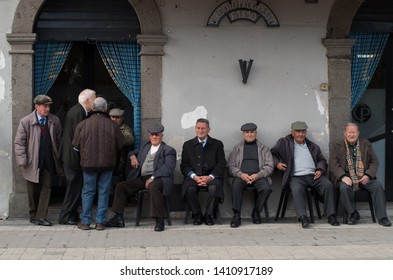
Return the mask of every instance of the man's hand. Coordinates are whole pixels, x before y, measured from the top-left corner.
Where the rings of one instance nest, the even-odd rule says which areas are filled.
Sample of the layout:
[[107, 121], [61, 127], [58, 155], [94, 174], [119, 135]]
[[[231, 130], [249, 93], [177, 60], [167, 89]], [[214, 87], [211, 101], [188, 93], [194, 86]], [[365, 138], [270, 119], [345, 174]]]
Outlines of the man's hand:
[[280, 162], [279, 163], [278, 162], [276, 166], [277, 168], [278, 169], [282, 171], [285, 171], [287, 167], [288, 166], [284, 163]]
[[152, 184], [153, 180], [153, 179], [150, 178], [146, 180], [145, 184], [145, 188], [148, 189], [148, 188], [151, 182]]
[[194, 179], [193, 179], [197, 184], [200, 187], [206, 187], [211, 180], [212, 182], [212, 177], [210, 176], [194, 176]]
[[241, 177], [242, 180], [248, 184], [251, 184], [258, 179], [258, 174], [255, 174], [249, 175], [245, 173], [242, 173], [240, 177]]
[[345, 176], [340, 180], [349, 186], [352, 186], [352, 181], [350, 177], [346, 176]]
[[370, 181], [370, 178], [366, 175], [364, 175], [360, 180], [359, 182], [363, 185], [367, 185]]
[[318, 171], [315, 171], [314, 176], [314, 180], [315, 180], [321, 177], [322, 176], [322, 172], [320, 170], [316, 170]]
[[139, 163], [135, 155], [134, 155], [130, 157], [131, 165], [131, 167], [135, 169], [139, 167]]

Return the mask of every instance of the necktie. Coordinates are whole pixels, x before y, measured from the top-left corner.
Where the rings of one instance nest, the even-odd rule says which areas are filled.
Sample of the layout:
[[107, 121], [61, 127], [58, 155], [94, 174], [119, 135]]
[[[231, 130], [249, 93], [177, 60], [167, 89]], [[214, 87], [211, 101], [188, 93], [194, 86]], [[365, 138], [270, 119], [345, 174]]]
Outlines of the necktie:
[[41, 137], [44, 137], [45, 131], [45, 119], [43, 118], [40, 119], [41, 133]]

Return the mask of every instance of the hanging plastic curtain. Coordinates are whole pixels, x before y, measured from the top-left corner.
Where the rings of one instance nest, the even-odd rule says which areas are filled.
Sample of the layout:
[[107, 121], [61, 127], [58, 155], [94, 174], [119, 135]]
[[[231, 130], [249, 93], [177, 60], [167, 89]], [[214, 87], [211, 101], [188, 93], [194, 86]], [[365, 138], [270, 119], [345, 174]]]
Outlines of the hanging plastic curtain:
[[35, 46], [34, 81], [34, 95], [47, 94], [50, 89], [55, 81], [63, 66], [67, 58], [69, 53], [72, 46], [72, 41], [38, 41]]
[[352, 48], [352, 55], [351, 72], [352, 76], [351, 87], [352, 92], [351, 105], [352, 110], [359, 101], [367, 88], [382, 56], [389, 34], [387, 33], [375, 33], [355, 32], [351, 32], [349, 37], [357, 40]]
[[97, 42], [97, 47], [101, 57], [110, 75], [115, 83], [124, 95], [129, 99], [133, 106], [134, 112], [134, 129], [135, 147], [139, 147], [141, 138], [140, 99], [141, 99], [140, 72], [140, 46], [135, 42]]

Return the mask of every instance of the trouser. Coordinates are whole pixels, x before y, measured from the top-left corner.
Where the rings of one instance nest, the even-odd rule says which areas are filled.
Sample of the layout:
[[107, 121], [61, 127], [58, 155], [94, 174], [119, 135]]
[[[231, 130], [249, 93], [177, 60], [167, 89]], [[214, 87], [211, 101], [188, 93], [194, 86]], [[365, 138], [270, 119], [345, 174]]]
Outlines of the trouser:
[[[379, 181], [375, 180], [371, 180], [367, 185], [359, 185], [359, 187], [364, 189], [371, 194], [372, 200], [375, 210], [375, 214], [378, 220], [383, 219], [381, 218], [387, 217], [386, 206], [385, 194], [382, 185]], [[353, 190], [352, 186], [349, 186], [343, 182], [340, 182], [338, 186], [340, 191], [340, 200], [346, 210], [349, 214], [353, 213], [356, 209], [355, 200], [355, 193]]]
[[315, 190], [320, 198], [323, 200], [325, 213], [329, 216], [336, 213], [335, 200], [335, 190], [333, 185], [327, 177], [323, 176], [317, 179], [314, 179], [314, 175], [305, 175], [303, 176], [293, 176], [290, 181], [290, 186], [293, 196], [293, 202], [296, 212], [298, 218], [301, 216], [306, 215], [306, 204], [305, 200], [307, 187]]
[[40, 171], [39, 178], [39, 183], [34, 183], [30, 181], [27, 181], [27, 190], [29, 206], [29, 212], [31, 218], [42, 219], [46, 219], [51, 193], [52, 175], [49, 170], [45, 165]]
[[[145, 189], [145, 182], [152, 176], [148, 175], [149, 176], [141, 176], [134, 179], [130, 181], [124, 181], [117, 184], [115, 190], [114, 198], [112, 206], [112, 211], [118, 214], [124, 214], [128, 196], [134, 194], [139, 191]], [[165, 208], [165, 204], [164, 197], [162, 193], [163, 187], [163, 181], [159, 178], [155, 179], [149, 184], [148, 189], [150, 200], [150, 217], [164, 218], [166, 213]]]
[[240, 214], [242, 208], [243, 194], [246, 189], [251, 186], [256, 192], [256, 197], [254, 205], [254, 211], [261, 212], [270, 195], [272, 191], [271, 187], [267, 179], [263, 178], [256, 181], [251, 185], [250, 185], [245, 182], [240, 178], [236, 177], [233, 181], [231, 186], [232, 202], [232, 209]]
[[79, 216], [78, 209], [81, 203], [81, 192], [83, 185], [83, 174], [82, 170], [76, 170], [64, 165], [64, 169], [66, 180], [66, 191], [62, 206], [59, 217], [59, 223], [65, 223], [68, 221], [75, 221], [79, 220]]

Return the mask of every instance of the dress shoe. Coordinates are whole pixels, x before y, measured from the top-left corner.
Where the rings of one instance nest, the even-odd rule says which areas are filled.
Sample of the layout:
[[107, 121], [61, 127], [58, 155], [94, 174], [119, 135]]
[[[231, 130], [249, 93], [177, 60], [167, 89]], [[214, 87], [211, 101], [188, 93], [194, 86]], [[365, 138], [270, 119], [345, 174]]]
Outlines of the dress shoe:
[[255, 209], [252, 213], [251, 218], [252, 216], [252, 222], [255, 224], [261, 224], [262, 221], [261, 220], [260, 212], [256, 210]]
[[333, 214], [329, 216], [328, 219], [328, 223], [333, 226], [339, 226], [340, 224], [337, 220], [336, 216], [337, 215]]
[[164, 218], [156, 218], [156, 224], [154, 228], [154, 231], [164, 231], [165, 226], [164, 222]]
[[77, 226], [79, 229], [84, 230], [90, 230], [91, 228], [90, 229], [90, 224], [84, 224], [81, 222], [79, 222]]
[[36, 218], [34, 217], [30, 217], [30, 223], [31, 223], [35, 224], [36, 220]]
[[211, 215], [205, 215], [205, 224], [209, 226], [210, 226], [214, 225], [214, 221]]
[[307, 228], [310, 224], [310, 221], [307, 216], [303, 215], [304, 216], [299, 217], [299, 219], [298, 219], [300, 223], [301, 223], [303, 228]]
[[232, 219], [231, 222], [230, 226], [233, 228], [236, 228], [240, 226], [241, 224], [241, 218], [240, 214], [235, 214]]
[[194, 217], [193, 225], [201, 225], [203, 222], [203, 217], [202, 213], [197, 213], [199, 214], [195, 214]]
[[391, 222], [385, 217], [379, 220], [379, 224], [386, 227], [390, 227], [391, 226]]
[[100, 231], [105, 230], [106, 226], [103, 224], [96, 224], [95, 227], [95, 229]]
[[105, 223], [106, 227], [113, 227], [124, 228], [125, 226], [123, 215], [119, 214], [115, 214], [109, 221]]
[[358, 221], [360, 220], [360, 216], [358, 212], [356, 211], [352, 213], [351, 214], [348, 220], [347, 224], [350, 225], [355, 225], [357, 222]]
[[36, 225], [47, 226], [52, 226], [52, 223], [46, 219], [36, 219], [35, 222]]

